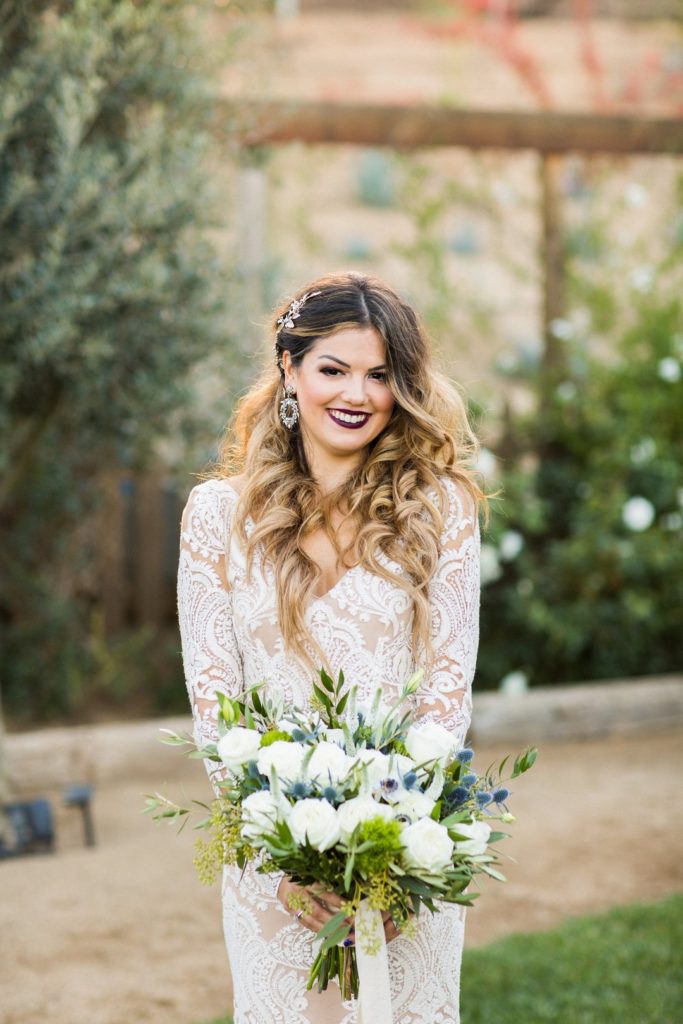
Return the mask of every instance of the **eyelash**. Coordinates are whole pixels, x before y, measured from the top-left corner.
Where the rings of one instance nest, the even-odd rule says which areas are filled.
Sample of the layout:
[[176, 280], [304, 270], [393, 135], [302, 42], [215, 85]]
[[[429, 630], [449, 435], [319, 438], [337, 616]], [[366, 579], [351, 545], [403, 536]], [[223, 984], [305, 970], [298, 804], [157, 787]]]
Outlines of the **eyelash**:
[[[335, 367], [323, 367], [320, 372], [326, 375], [335, 374], [343, 372]], [[378, 371], [370, 375], [371, 377], [381, 382], [386, 382], [386, 373]]]

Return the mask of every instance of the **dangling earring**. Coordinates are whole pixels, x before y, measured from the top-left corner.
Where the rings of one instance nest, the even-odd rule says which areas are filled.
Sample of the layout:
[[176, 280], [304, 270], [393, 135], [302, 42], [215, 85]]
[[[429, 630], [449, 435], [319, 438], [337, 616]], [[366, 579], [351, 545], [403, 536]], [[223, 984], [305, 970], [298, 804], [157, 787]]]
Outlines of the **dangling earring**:
[[281, 401], [279, 409], [279, 414], [282, 422], [288, 429], [292, 429], [299, 420], [299, 406], [294, 394], [294, 389], [292, 385], [285, 386], [285, 396]]

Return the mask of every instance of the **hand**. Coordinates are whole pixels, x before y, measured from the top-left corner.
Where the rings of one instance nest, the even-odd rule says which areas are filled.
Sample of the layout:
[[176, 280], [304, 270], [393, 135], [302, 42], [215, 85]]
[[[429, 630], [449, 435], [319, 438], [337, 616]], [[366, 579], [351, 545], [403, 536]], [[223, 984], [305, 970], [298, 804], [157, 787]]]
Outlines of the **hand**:
[[[323, 891], [315, 887], [305, 888], [294, 883], [285, 875], [281, 880], [277, 893], [277, 898], [286, 910], [295, 917], [304, 926], [316, 933], [341, 909], [342, 900], [336, 893]], [[400, 933], [393, 920], [389, 911], [384, 911], [382, 916], [387, 944], [396, 938]], [[354, 918], [345, 918], [346, 922], [352, 926], [347, 939], [355, 942]]]

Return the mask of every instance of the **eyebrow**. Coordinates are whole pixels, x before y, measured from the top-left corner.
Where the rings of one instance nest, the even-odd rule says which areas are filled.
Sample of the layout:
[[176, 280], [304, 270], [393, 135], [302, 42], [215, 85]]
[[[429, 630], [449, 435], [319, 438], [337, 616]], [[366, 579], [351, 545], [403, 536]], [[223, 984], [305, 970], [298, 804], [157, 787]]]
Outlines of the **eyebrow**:
[[[333, 361], [346, 368], [350, 368], [350, 364], [347, 363], [338, 358], [331, 355], [322, 355], [317, 358], [322, 359], [328, 359]], [[377, 366], [376, 366], [369, 369], [368, 372], [374, 372], [379, 370], [383, 370], [386, 368], [386, 364], [382, 364]]]

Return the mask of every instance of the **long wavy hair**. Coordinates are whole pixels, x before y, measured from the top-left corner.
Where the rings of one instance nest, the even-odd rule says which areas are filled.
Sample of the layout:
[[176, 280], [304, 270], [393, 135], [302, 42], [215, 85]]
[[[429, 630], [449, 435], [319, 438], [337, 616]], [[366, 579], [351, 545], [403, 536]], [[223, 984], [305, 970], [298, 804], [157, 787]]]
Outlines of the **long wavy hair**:
[[[406, 589], [413, 601], [412, 649], [421, 649], [428, 663], [432, 656], [428, 586], [438, 564], [446, 496], [440, 482], [445, 477], [458, 482], [471, 495], [476, 514], [486, 499], [472, 468], [478, 444], [469, 425], [465, 405], [457, 389], [434, 368], [427, 335], [412, 307], [381, 280], [353, 272], [330, 274], [308, 283], [294, 298], [311, 293], [291, 327], [277, 325], [290, 303], [276, 308], [271, 323], [274, 358], [261, 377], [238, 404], [220, 448], [216, 473], [220, 478], [243, 472], [246, 478], [235, 513], [234, 527], [246, 551], [247, 569], [251, 572], [255, 551], [274, 568], [280, 629], [286, 646], [314, 669], [326, 659], [305, 625], [305, 611], [314, 594], [320, 571], [301, 545], [306, 537], [322, 529], [327, 533], [343, 566], [354, 551], [356, 563]], [[334, 492], [323, 496], [310, 471], [301, 430], [285, 428], [278, 415], [284, 392], [283, 351], [289, 351], [293, 365], [297, 367], [317, 340], [345, 327], [375, 328], [384, 343], [388, 385], [396, 401], [388, 425], [369, 446], [364, 459]], [[352, 542], [343, 549], [330, 518], [336, 508], [350, 522]], [[400, 566], [402, 573], [396, 576], [377, 558], [380, 551]], [[431, 488], [439, 498], [436, 504], [427, 496]], [[254, 526], [247, 532], [249, 518]]]

